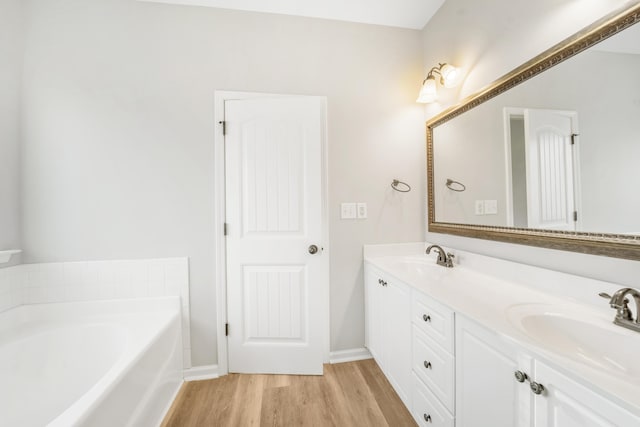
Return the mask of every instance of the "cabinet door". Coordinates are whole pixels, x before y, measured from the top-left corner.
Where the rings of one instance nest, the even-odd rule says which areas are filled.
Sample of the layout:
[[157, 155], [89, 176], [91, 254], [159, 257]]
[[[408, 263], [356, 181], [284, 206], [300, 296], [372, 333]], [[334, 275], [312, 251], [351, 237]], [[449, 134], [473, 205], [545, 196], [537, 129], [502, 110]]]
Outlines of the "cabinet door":
[[530, 359], [520, 354], [514, 346], [500, 339], [500, 337], [459, 315], [456, 319], [456, 426], [461, 427], [486, 426], [497, 427], [522, 427], [530, 425], [530, 408], [532, 396], [527, 383], [519, 383], [515, 378], [515, 372], [519, 370], [526, 372], [531, 365]]
[[411, 297], [410, 288], [402, 283], [387, 280], [381, 295], [383, 297], [381, 301], [383, 326], [383, 336], [382, 341], [385, 370], [389, 380], [406, 406], [410, 408], [410, 393], [412, 381], [411, 376], [411, 362], [412, 358], [411, 345]]
[[534, 427], [628, 427], [640, 425], [640, 419], [607, 399], [582, 385], [572, 380], [540, 361], [535, 361], [535, 381], [541, 384], [546, 388], [543, 394], [534, 397]]

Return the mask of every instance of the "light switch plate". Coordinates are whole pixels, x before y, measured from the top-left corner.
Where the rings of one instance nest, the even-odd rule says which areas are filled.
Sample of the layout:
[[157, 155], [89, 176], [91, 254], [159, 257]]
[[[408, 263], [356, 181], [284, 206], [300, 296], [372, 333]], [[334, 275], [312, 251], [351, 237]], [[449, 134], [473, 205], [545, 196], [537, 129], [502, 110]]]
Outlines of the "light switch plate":
[[357, 215], [356, 203], [342, 203], [341, 206], [341, 219], [356, 219]]
[[366, 203], [360, 202], [362, 203], [357, 203], [357, 218], [360, 219], [366, 219], [367, 217], [367, 203]]
[[487, 215], [491, 215], [496, 214], [498, 213], [497, 204], [497, 200], [485, 200], [484, 203], [484, 214]]
[[475, 203], [475, 215], [484, 215], [484, 211], [485, 201], [483, 200], [476, 200]]

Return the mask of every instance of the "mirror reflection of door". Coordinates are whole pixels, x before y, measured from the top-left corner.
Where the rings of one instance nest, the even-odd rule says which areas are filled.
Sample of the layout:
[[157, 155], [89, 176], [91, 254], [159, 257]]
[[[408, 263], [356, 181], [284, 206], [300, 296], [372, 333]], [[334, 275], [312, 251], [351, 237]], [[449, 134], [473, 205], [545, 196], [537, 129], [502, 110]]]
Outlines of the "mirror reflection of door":
[[555, 230], [577, 230], [579, 217], [577, 207], [579, 199], [578, 160], [576, 141], [577, 137], [577, 112], [571, 111], [506, 108], [505, 112], [506, 142], [507, 160], [509, 164], [508, 185], [510, 202], [508, 217], [509, 225], [513, 227]]

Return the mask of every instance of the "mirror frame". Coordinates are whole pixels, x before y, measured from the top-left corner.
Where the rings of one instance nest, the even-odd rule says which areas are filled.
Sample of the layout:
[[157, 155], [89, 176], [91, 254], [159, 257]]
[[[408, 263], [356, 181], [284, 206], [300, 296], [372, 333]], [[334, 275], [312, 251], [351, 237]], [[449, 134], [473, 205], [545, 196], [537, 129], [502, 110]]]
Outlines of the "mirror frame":
[[432, 232], [499, 241], [576, 252], [636, 260], [640, 260], [640, 236], [635, 236], [616, 234], [545, 230], [435, 222], [434, 174], [433, 129], [528, 80], [600, 42], [618, 33], [640, 21], [640, 2], [630, 6], [626, 5], [601, 19], [528, 61], [480, 91], [472, 95], [428, 120], [426, 125], [427, 145], [428, 231]]

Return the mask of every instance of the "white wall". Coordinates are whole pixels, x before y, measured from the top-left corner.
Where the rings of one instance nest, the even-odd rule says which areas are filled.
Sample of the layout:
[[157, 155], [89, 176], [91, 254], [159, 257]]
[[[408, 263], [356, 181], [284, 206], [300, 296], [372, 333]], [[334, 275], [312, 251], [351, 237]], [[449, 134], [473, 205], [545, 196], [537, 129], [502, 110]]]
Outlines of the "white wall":
[[[418, 240], [425, 233], [424, 134], [422, 109], [414, 101], [423, 74], [421, 32], [323, 20], [119, 0], [31, 0], [27, 2], [27, 25], [23, 109], [23, 184], [24, 236], [28, 262], [69, 261], [190, 256], [193, 365], [204, 365], [216, 362], [213, 218], [213, 182], [214, 90], [228, 90], [320, 95], [328, 97], [331, 229], [331, 350], [362, 347], [364, 339], [362, 244]], [[369, 202], [368, 221], [341, 221], [338, 216], [341, 201]], [[406, 194], [394, 193], [389, 186], [394, 176], [411, 184], [415, 190]]]
[[[19, 116], [20, 86], [22, 66], [22, 0], [0, 0], [0, 250], [21, 248], [20, 237], [19, 166]], [[0, 268], [5, 265], [0, 264]]]
[[[434, 129], [434, 169], [435, 217], [438, 222], [469, 223], [484, 225], [503, 226], [507, 224], [506, 198], [507, 192], [505, 160], [504, 127], [502, 120], [502, 108], [496, 98]], [[497, 214], [475, 215], [475, 200], [497, 200]], [[461, 182], [467, 188], [462, 192], [452, 191], [445, 185], [447, 178]]]
[[[458, 91], [443, 92], [442, 103], [426, 107], [426, 116], [430, 117], [465, 96], [475, 92], [522, 63], [584, 27], [599, 17], [625, 4], [622, 0], [595, 1], [546, 0], [535, 2], [526, 1], [492, 0], [480, 2], [472, 0], [448, 0], [423, 30], [425, 66], [432, 66], [438, 62], [447, 61], [465, 67], [467, 75], [464, 83]], [[431, 233], [427, 233], [427, 240], [444, 245], [570, 273], [636, 286], [640, 266], [639, 262], [560, 251]]]

